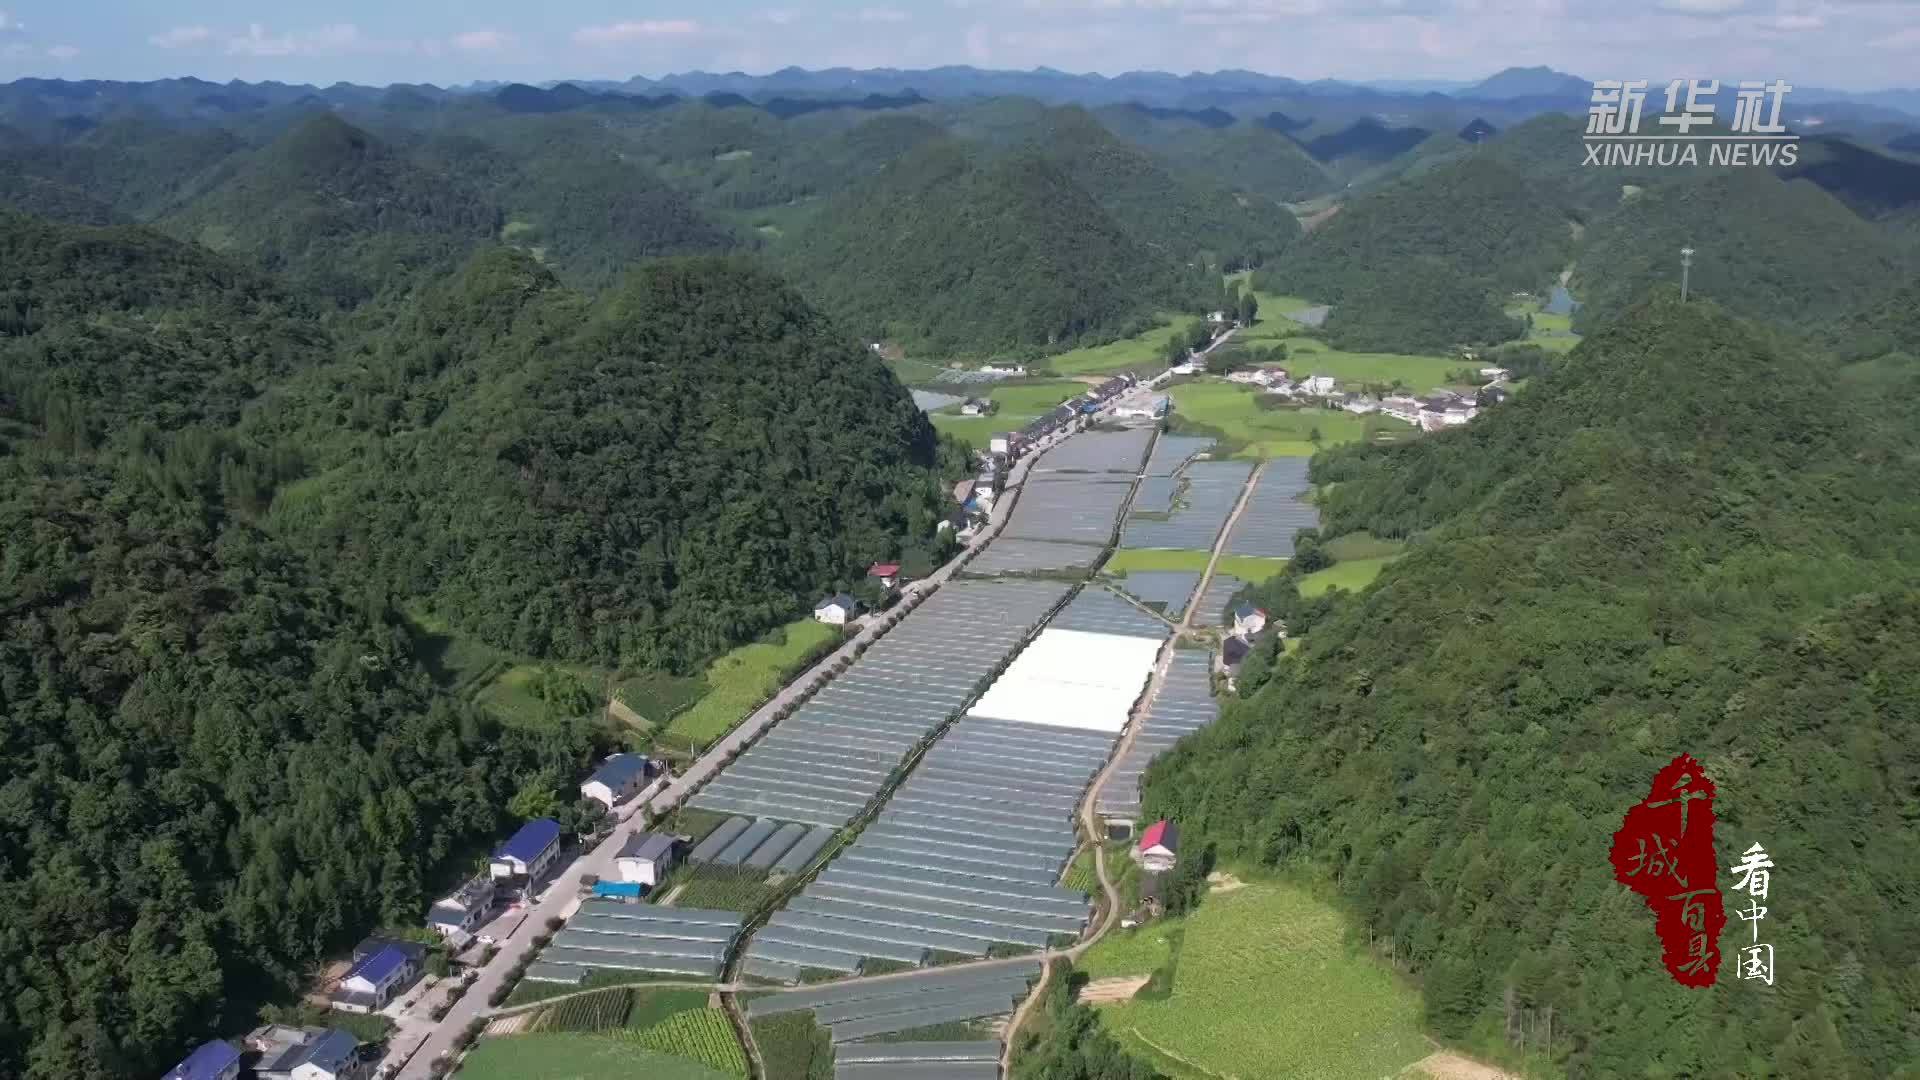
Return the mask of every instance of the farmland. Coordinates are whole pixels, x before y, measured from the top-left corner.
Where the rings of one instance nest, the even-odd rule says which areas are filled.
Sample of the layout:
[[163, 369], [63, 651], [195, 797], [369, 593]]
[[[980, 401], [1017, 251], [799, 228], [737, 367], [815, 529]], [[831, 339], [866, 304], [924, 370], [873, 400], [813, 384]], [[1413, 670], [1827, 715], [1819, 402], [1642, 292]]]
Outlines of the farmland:
[[1062, 882], [1064, 887], [1090, 893], [1098, 892], [1094, 849], [1090, 846], [1085, 848], [1075, 857]]
[[993, 434], [1017, 429], [1061, 403], [1087, 389], [1085, 384], [1067, 380], [1040, 380], [997, 385], [984, 394], [999, 405], [998, 411], [991, 416], [969, 417], [960, 415], [958, 404], [930, 414], [930, 418], [939, 431], [969, 443], [978, 449], [984, 449]]
[[[1117, 574], [1138, 570], [1204, 571], [1210, 557], [1207, 551], [1159, 549], [1117, 549], [1101, 567], [1106, 572]], [[1284, 570], [1289, 560], [1249, 556], [1222, 555], [1215, 567], [1217, 574], [1226, 574], [1248, 582], [1262, 581]]]
[[701, 865], [684, 868], [669, 876], [659, 892], [664, 896], [676, 887], [680, 890], [674, 897], [674, 904], [679, 907], [746, 912], [751, 912], [771, 901], [778, 888], [768, 883], [769, 872], [750, 868]]
[[1146, 974], [1173, 959], [1170, 993], [1160, 1000], [1136, 1000], [1102, 1007], [1098, 1012], [1106, 1027], [1173, 1077], [1272, 1075], [1272, 1062], [1285, 1061], [1294, 1076], [1371, 1077], [1394, 1075], [1429, 1051], [1420, 1032], [1419, 996], [1374, 959], [1347, 948], [1341, 915], [1302, 887], [1278, 882], [1255, 882], [1234, 891], [1211, 894], [1187, 919], [1153, 925], [1092, 949], [1081, 965], [1093, 977]]
[[1572, 331], [1572, 316], [1549, 314], [1542, 311], [1540, 302], [1535, 298], [1509, 307], [1506, 314], [1516, 317], [1529, 317], [1532, 321], [1524, 342], [1558, 352], [1570, 351], [1582, 339]]
[[628, 1029], [620, 1033], [619, 1038], [650, 1050], [695, 1062], [724, 1075], [743, 1077], [748, 1073], [745, 1055], [723, 1010], [716, 1008], [701, 1008], [677, 1012], [646, 1028]]
[[757, 642], [734, 649], [709, 664], [704, 679], [710, 690], [691, 707], [672, 719], [665, 731], [667, 744], [704, 746], [725, 735], [777, 689], [790, 676], [833, 646], [841, 637], [837, 629], [806, 618], [776, 629]]
[[1164, 324], [1143, 333], [1104, 345], [1075, 349], [1044, 360], [1043, 365], [1055, 374], [1063, 376], [1116, 373], [1121, 371], [1156, 372], [1165, 368], [1165, 351], [1168, 340], [1177, 332], [1184, 334], [1201, 316], [1194, 314], [1179, 315], [1160, 313]]
[[813, 1022], [813, 1012], [805, 1010], [752, 1019], [750, 1023], [753, 1038], [765, 1067], [766, 1080], [830, 1080], [833, 1073], [832, 1048], [826, 1031]]
[[1180, 384], [1172, 388], [1175, 433], [1213, 434], [1236, 458], [1262, 458], [1282, 456], [1309, 456], [1326, 446], [1363, 439], [1390, 427], [1403, 432], [1410, 430], [1403, 424], [1382, 417], [1364, 417], [1342, 411], [1317, 408], [1265, 408], [1259, 394], [1238, 384], [1211, 381]]
[[481, 1039], [456, 1074], [463, 1080], [527, 1080], [533, 1076], [545, 1080], [627, 1080], [638, 1075], [653, 1080], [725, 1080], [745, 1074], [719, 1070], [688, 1059], [651, 1050], [624, 1039], [597, 1035], [553, 1034], [530, 1034]]
[[541, 1010], [522, 1029], [528, 1032], [597, 1032], [625, 1025], [632, 1004], [632, 992], [624, 988], [613, 988], [566, 999]]

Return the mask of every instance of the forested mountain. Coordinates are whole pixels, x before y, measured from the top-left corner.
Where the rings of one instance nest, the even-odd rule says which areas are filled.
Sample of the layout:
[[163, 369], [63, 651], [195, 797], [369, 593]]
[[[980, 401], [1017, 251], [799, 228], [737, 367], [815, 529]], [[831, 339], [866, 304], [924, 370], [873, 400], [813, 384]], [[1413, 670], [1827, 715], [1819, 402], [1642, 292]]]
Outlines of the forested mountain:
[[883, 170], [880, 175], [828, 202], [784, 246], [789, 276], [860, 335], [904, 339], [930, 349], [978, 353], [1039, 348], [1087, 336], [1138, 331], [1154, 309], [1187, 297], [1199, 285], [1177, 275], [1170, 259], [1135, 240], [1056, 165], [1024, 153], [985, 155], [953, 139], [924, 145]]
[[113, 119], [69, 142], [20, 140], [0, 153], [0, 173], [12, 172], [58, 183], [105, 205], [129, 219], [147, 219], [170, 210], [219, 179], [223, 165], [248, 146], [240, 136], [221, 128], [178, 128], [151, 115], [137, 114]]
[[[1178, 817], [1188, 849], [1217, 843], [1221, 857], [1311, 867], [1330, 876], [1375, 945], [1420, 979], [1429, 1023], [1443, 1037], [1518, 1057], [1520, 1031], [1544, 1058], [1543, 1020], [1551, 1009], [1554, 1065], [1572, 1076], [1901, 1076], [1920, 1068], [1920, 1027], [1904, 1003], [1920, 999], [1920, 915], [1901, 899], [1920, 889], [1912, 792], [1920, 777], [1920, 510], [1908, 481], [1920, 456], [1920, 369], [1909, 362], [1866, 391], [1708, 301], [1679, 305], [1671, 293], [1599, 327], [1556, 369], [1465, 430], [1398, 446], [1339, 448], [1314, 462], [1327, 537], [1363, 529], [1414, 543], [1370, 590], [1332, 604], [1264, 685], [1149, 771], [1146, 812]], [[1615, 882], [1605, 853], [1624, 809], [1643, 797], [1653, 772], [1683, 750], [1699, 757], [1718, 784], [1720, 866], [1757, 841], [1776, 861], [1772, 913], [1762, 929], [1782, 964], [1774, 988], [1733, 978], [1732, 951], [1749, 940], [1748, 924], [1729, 919], [1718, 986], [1707, 992], [1678, 987], [1661, 967], [1651, 919]]]
[[1656, 285], [1678, 280], [1680, 247], [1695, 248], [1690, 278], [1692, 295], [1714, 299], [1740, 315], [1805, 328], [1854, 308], [1886, 291], [1908, 271], [1900, 251], [1887, 236], [1809, 181], [1786, 182], [1761, 169], [1747, 168], [1678, 176], [1628, 199], [1588, 227], [1572, 288], [1582, 298], [1581, 325], [1598, 325]]
[[381, 589], [419, 601], [482, 640], [522, 654], [657, 668], [684, 668], [779, 624], [872, 560], [892, 555], [902, 537], [929, 538], [945, 508], [932, 427], [881, 362], [811, 310], [779, 279], [746, 263], [711, 258], [651, 263], [590, 304], [524, 254], [485, 252], [365, 352], [291, 386], [257, 419], [270, 441], [317, 448], [309, 477], [283, 491], [273, 510], [275, 526]]
[[1572, 238], [1568, 222], [1552, 200], [1519, 173], [1477, 154], [1359, 197], [1257, 276], [1262, 289], [1336, 303], [1369, 283], [1380, 270], [1410, 258], [1429, 258], [1461, 275], [1485, 278], [1501, 291], [1539, 288], [1570, 261]]
[[1495, 344], [1522, 336], [1525, 328], [1521, 322], [1505, 314], [1486, 278], [1462, 276], [1456, 269], [1431, 258], [1410, 258], [1380, 267], [1371, 278], [1350, 291], [1324, 322], [1325, 337], [1336, 347], [1349, 350], [1424, 353], [1446, 353], [1461, 345]]
[[1175, 177], [1144, 150], [1121, 141], [1082, 108], [1049, 109], [1027, 133], [1021, 149], [1053, 164], [1097, 202], [1122, 228], [1149, 248], [1184, 263], [1198, 256], [1216, 267], [1233, 268], [1258, 264], [1286, 249], [1301, 234], [1296, 220], [1268, 196], [1241, 196], [1204, 182]]
[[139, 228], [79, 229], [0, 216], [0, 378], [0, 536], [6, 536], [0, 624], [0, 901], [10, 913], [0, 934], [0, 1075], [38, 1080], [99, 1080], [159, 1073], [195, 1041], [248, 1024], [265, 996], [288, 994], [322, 956], [380, 921], [414, 921], [454, 860], [500, 831], [506, 797], [543, 768], [573, 776], [592, 751], [589, 733], [559, 724], [541, 738], [496, 729], [491, 719], [438, 695], [384, 598], [258, 527], [248, 507], [272, 481], [275, 452], [234, 439], [223, 426], [260, 393], [325, 356], [322, 332], [300, 304], [256, 272]]
[[503, 223], [498, 209], [458, 179], [421, 168], [369, 134], [327, 113], [315, 113], [277, 140], [235, 163], [229, 176], [162, 220], [168, 230], [215, 250], [249, 255], [271, 269], [285, 271], [343, 302], [361, 301], [414, 271], [447, 263], [474, 244], [493, 237]]

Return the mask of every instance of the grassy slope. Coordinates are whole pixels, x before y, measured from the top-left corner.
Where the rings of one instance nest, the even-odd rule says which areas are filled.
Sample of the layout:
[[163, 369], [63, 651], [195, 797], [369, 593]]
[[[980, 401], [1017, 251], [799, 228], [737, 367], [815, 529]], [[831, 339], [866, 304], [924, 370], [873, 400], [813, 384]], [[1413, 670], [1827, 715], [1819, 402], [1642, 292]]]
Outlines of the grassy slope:
[[1168, 340], [1176, 333], [1185, 334], [1200, 315], [1163, 313], [1159, 316], [1166, 324], [1140, 334], [1103, 345], [1078, 348], [1047, 359], [1043, 364], [1057, 375], [1109, 374], [1118, 372], [1153, 373], [1164, 369], [1164, 351]]
[[1065, 380], [1047, 380], [997, 386], [986, 393], [987, 397], [999, 403], [999, 411], [989, 417], [960, 416], [957, 405], [929, 415], [938, 431], [966, 442], [978, 449], [984, 449], [992, 435], [1018, 429], [1062, 402], [1087, 390], [1083, 383]]
[[1302, 596], [1313, 598], [1335, 587], [1357, 592], [1372, 582], [1386, 566], [1395, 560], [1397, 556], [1375, 557], [1342, 561], [1329, 568], [1309, 574], [1301, 580], [1298, 587]]
[[[1235, 447], [1229, 456], [1240, 458], [1260, 458], [1286, 456], [1310, 456], [1324, 446], [1363, 440], [1375, 429], [1387, 430], [1383, 425], [1410, 431], [1401, 423], [1319, 408], [1285, 409], [1262, 409], [1253, 390], [1237, 384], [1210, 381], [1179, 384], [1172, 389], [1176, 422], [1216, 433], [1224, 443]], [[1309, 439], [1315, 428], [1322, 434], [1319, 445]]]
[[778, 644], [764, 641], [738, 647], [711, 663], [705, 675], [710, 691], [690, 708], [676, 716], [667, 727], [668, 743], [693, 741], [703, 745], [721, 737], [778, 688], [796, 666], [840, 637], [837, 629], [806, 618], [785, 625], [776, 637], [784, 638]]
[[[1282, 1061], [1285, 1075], [1321, 1077], [1374, 1077], [1394, 1075], [1429, 1051], [1419, 1029], [1419, 997], [1376, 961], [1348, 950], [1341, 915], [1303, 889], [1284, 883], [1255, 883], [1235, 891], [1210, 895], [1193, 915], [1180, 922], [1157, 924], [1101, 944], [1089, 953], [1081, 966], [1095, 976], [1147, 973], [1172, 953], [1168, 930], [1179, 930], [1179, 957], [1170, 998], [1159, 1001], [1134, 1001], [1099, 1009], [1105, 1026], [1137, 1048], [1160, 1047], [1215, 1075], [1271, 1076]], [[1175, 1076], [1202, 1075], [1158, 1054], [1151, 1055], [1157, 1066]]]

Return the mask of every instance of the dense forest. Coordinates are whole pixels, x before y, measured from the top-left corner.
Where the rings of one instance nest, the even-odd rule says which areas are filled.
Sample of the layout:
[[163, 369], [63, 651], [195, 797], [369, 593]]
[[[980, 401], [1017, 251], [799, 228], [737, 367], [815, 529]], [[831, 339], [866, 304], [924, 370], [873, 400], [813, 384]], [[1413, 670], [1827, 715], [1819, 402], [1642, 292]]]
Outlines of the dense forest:
[[1526, 176], [1486, 157], [1475, 155], [1427, 171], [1353, 200], [1290, 252], [1255, 277], [1263, 290], [1337, 303], [1369, 283], [1379, 271], [1413, 257], [1431, 259], [1461, 275], [1489, 278], [1493, 286], [1504, 291], [1538, 289], [1569, 262], [1573, 245], [1571, 229], [1562, 211]]
[[1338, 348], [1360, 351], [1390, 351], [1414, 353], [1445, 353], [1461, 345], [1497, 344], [1523, 335], [1524, 323], [1506, 315], [1494, 297], [1494, 287], [1486, 278], [1465, 276], [1441, 262], [1425, 258], [1409, 258], [1380, 267], [1370, 279], [1356, 285], [1330, 313], [1322, 329], [1327, 340]]
[[[1920, 653], [1920, 514], [1907, 479], [1920, 456], [1920, 368], [1896, 354], [1852, 376], [1707, 303], [1680, 304], [1669, 294], [1622, 314], [1515, 399], [1461, 431], [1400, 446], [1339, 448], [1315, 460], [1326, 537], [1364, 530], [1414, 543], [1370, 590], [1306, 605], [1304, 647], [1272, 665], [1258, 690], [1152, 769], [1146, 811], [1181, 819], [1188, 840], [1217, 843], [1222, 856], [1312, 869], [1333, 879], [1377, 949], [1420, 980], [1429, 1023], [1440, 1036], [1506, 1056], [1539, 1055], [1572, 1075], [1887, 1077], [1920, 1071], [1920, 1025], [1904, 1003], [1920, 999], [1920, 924], [1904, 898], [1920, 888], [1911, 794], [1920, 777], [1920, 686], [1909, 658]], [[1718, 783], [1722, 866], [1759, 841], [1781, 867], [1766, 928], [1783, 966], [1774, 989], [1735, 980], [1729, 967], [1710, 993], [1678, 988], [1659, 967], [1651, 922], [1611, 879], [1607, 839], [1656, 768], [1683, 750], [1701, 758]], [[1735, 922], [1721, 950], [1746, 940], [1747, 925]]]
[[1042, 348], [1079, 339], [1137, 331], [1156, 308], [1179, 302], [1192, 304], [1206, 278], [1176, 273], [1171, 263], [1131, 236], [1057, 166], [1036, 155], [1019, 153], [992, 157], [953, 139], [923, 145], [822, 208], [790, 241], [783, 264], [810, 294], [852, 328], [873, 338], [899, 337], [934, 350], [976, 352]]
[[1576, 324], [1598, 325], [1624, 309], [1656, 282], [1674, 280], [1682, 246], [1696, 249], [1690, 276], [1692, 295], [1716, 300], [1737, 314], [1803, 329], [1858, 308], [1910, 273], [1911, 260], [1886, 233], [1854, 214], [1837, 199], [1809, 181], [1783, 181], [1764, 170], [1748, 168], [1687, 173], [1628, 198], [1589, 227], [1572, 283], [1584, 303]]

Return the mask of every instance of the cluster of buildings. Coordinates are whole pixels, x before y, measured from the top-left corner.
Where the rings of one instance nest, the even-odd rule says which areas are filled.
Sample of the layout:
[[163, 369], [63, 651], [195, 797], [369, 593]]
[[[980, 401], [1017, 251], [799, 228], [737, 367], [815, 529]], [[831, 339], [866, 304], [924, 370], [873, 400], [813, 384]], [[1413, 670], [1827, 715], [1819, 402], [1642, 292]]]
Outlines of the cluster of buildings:
[[251, 1074], [258, 1080], [363, 1080], [372, 1073], [375, 1063], [371, 1054], [363, 1054], [356, 1038], [338, 1029], [269, 1024], [256, 1029], [246, 1037], [244, 1050], [226, 1041], [215, 1040], [205, 1043], [163, 1076], [162, 1080], [237, 1080], [247, 1057], [252, 1056]]
[[1048, 436], [1067, 428], [1077, 420], [1099, 413], [1106, 403], [1134, 388], [1136, 381], [1132, 374], [1123, 373], [1111, 377], [1084, 393], [1062, 403], [1018, 430], [991, 436], [988, 453], [1000, 461], [1001, 465], [1025, 452]]
[[1267, 628], [1269, 620], [1268, 613], [1245, 602], [1234, 606], [1228, 613], [1227, 633], [1223, 640], [1219, 654], [1221, 669], [1230, 678], [1237, 676], [1242, 664], [1251, 651], [1255, 639]]
[[1472, 391], [1437, 389], [1425, 397], [1394, 395], [1382, 397], [1341, 392], [1334, 376], [1312, 375], [1296, 382], [1281, 368], [1262, 368], [1231, 372], [1225, 377], [1232, 382], [1255, 386], [1266, 392], [1304, 400], [1358, 414], [1380, 413], [1430, 432], [1463, 425], [1474, 419], [1485, 406], [1505, 401], [1510, 395], [1508, 369], [1487, 366], [1478, 372], [1483, 385]]
[[[857, 598], [846, 592], [840, 592], [821, 598], [813, 607], [813, 619], [828, 625], [843, 626], [859, 615], [864, 607]], [[867, 570], [867, 580], [872, 583], [885, 595], [890, 596], [903, 581], [900, 564], [875, 562]]]

